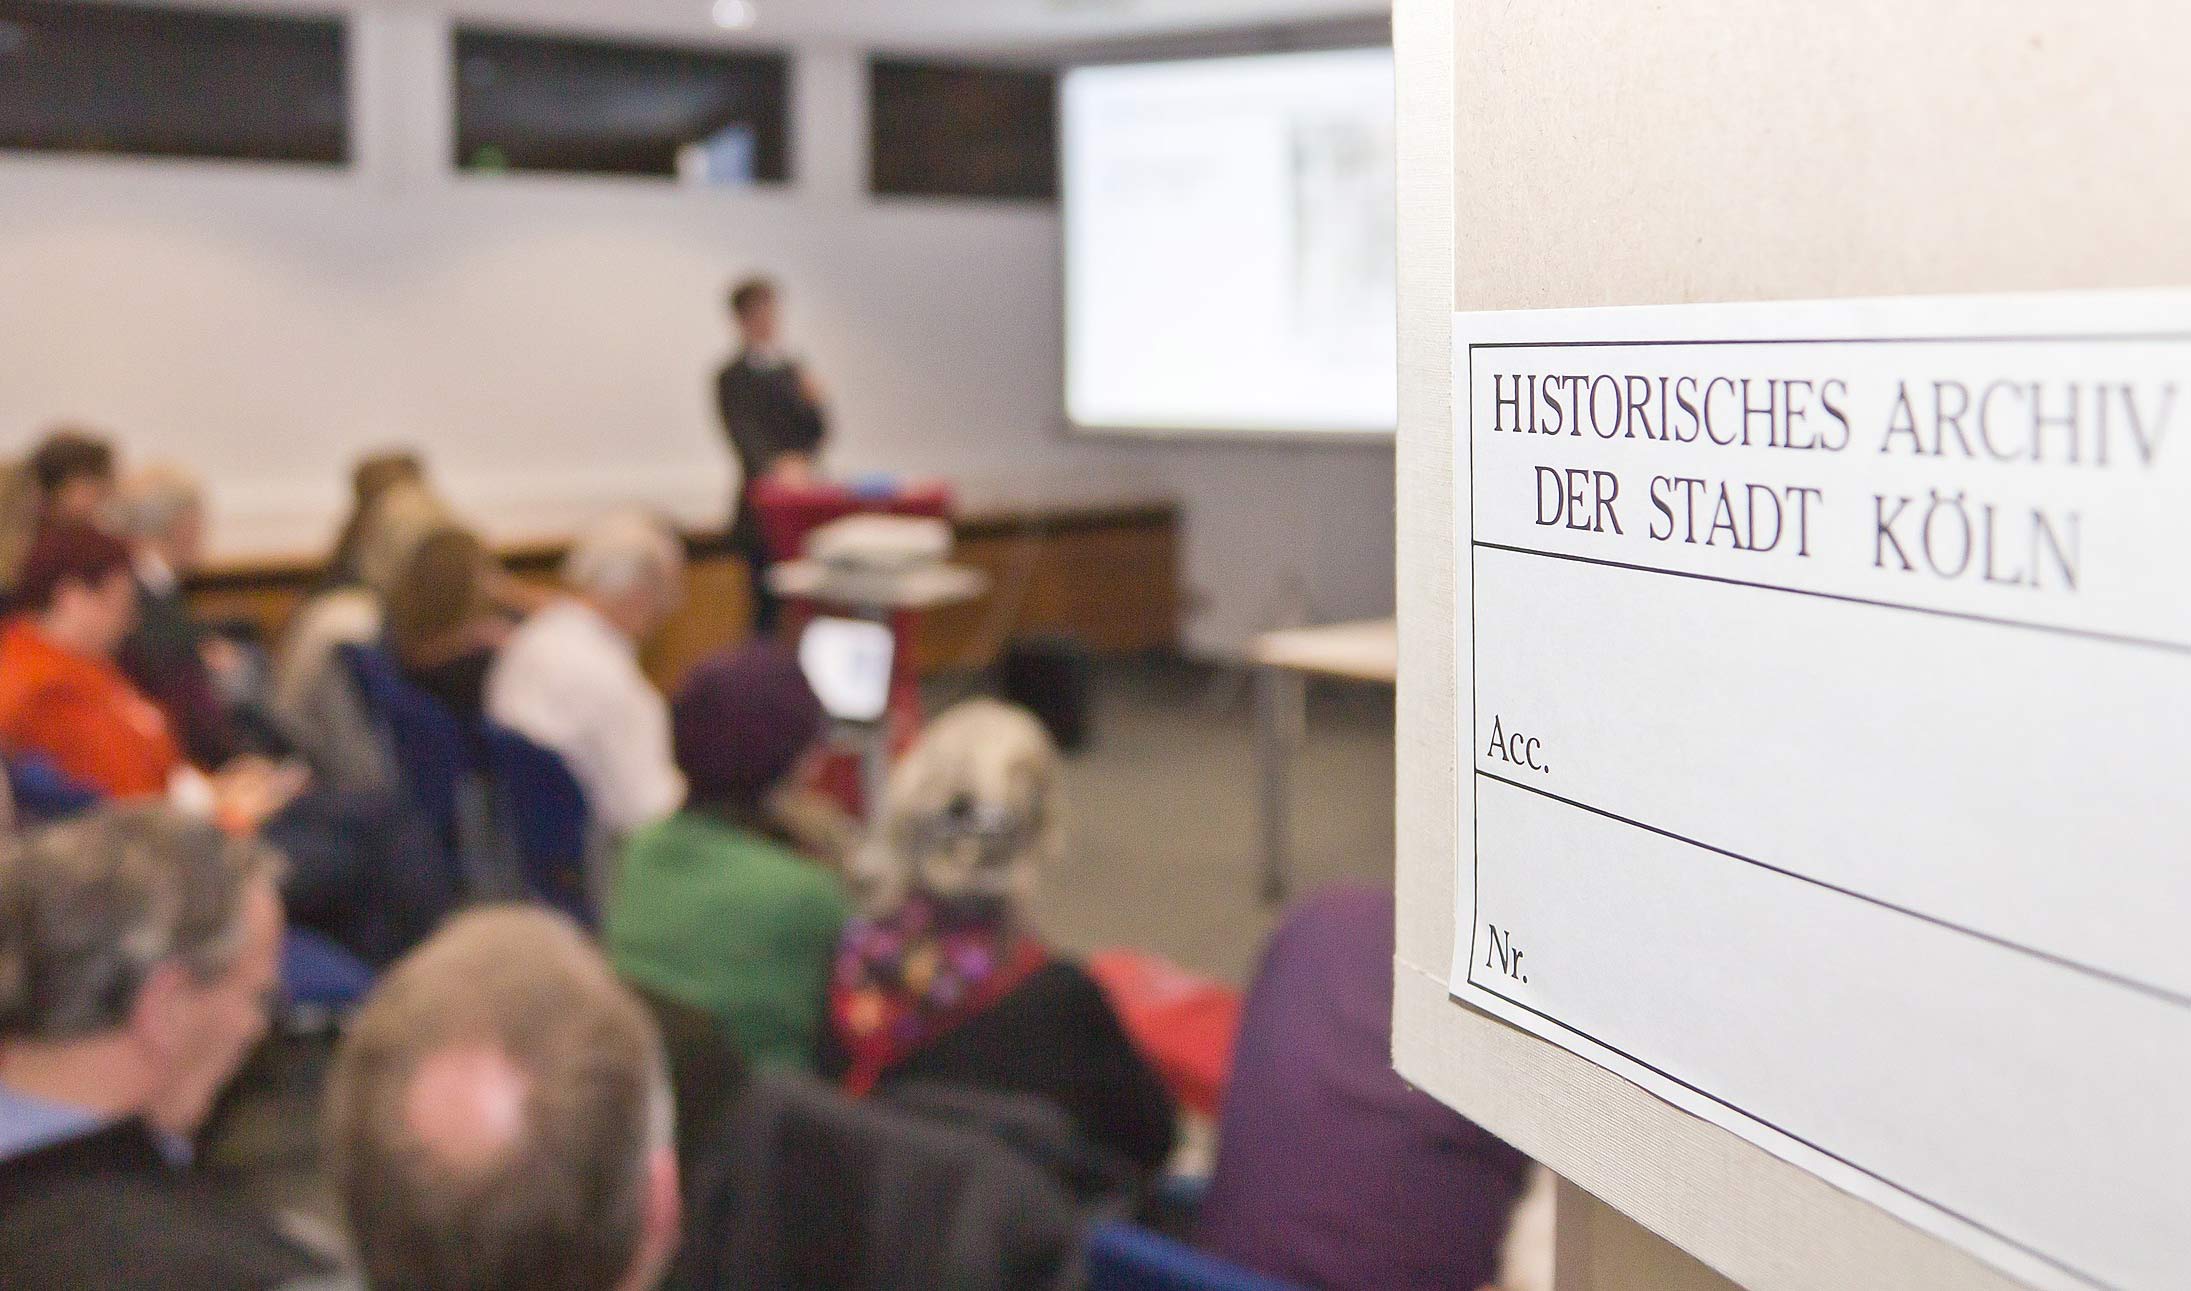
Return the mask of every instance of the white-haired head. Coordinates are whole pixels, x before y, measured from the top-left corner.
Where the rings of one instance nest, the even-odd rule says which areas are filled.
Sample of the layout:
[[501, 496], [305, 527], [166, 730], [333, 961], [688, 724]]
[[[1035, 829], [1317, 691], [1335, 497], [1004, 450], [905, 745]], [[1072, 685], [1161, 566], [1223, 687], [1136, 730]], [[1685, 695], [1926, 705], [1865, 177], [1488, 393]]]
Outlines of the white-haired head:
[[666, 523], [650, 513], [635, 510], [615, 513], [595, 523], [580, 538], [562, 567], [565, 584], [628, 634], [636, 638], [647, 634], [674, 613], [682, 597], [685, 562], [681, 541]]
[[134, 544], [155, 550], [181, 573], [197, 564], [203, 544], [206, 494], [198, 477], [182, 467], [165, 463], [146, 466], [124, 477], [107, 507], [107, 522], [117, 535]]
[[1062, 855], [1064, 830], [1058, 751], [1043, 726], [1026, 710], [994, 700], [977, 699], [956, 705], [931, 722], [891, 775], [878, 821], [855, 874], [872, 909], [889, 910], [909, 895], [922, 894], [953, 905], [983, 905], [1022, 914], [1041, 870], [1053, 867]]

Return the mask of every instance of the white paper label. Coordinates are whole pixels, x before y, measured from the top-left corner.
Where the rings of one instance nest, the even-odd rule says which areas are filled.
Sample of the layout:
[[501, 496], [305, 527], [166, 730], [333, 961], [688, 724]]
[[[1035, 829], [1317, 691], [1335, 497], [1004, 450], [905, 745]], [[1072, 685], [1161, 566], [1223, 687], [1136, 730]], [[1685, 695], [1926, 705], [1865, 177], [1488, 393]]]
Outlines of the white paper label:
[[2039, 1286], [2147, 1288], [2191, 1286], [2191, 291], [1476, 314], [1455, 318], [1460, 657], [1473, 662], [1458, 721], [1472, 778], [1459, 872], [1454, 996], [1556, 1042]]

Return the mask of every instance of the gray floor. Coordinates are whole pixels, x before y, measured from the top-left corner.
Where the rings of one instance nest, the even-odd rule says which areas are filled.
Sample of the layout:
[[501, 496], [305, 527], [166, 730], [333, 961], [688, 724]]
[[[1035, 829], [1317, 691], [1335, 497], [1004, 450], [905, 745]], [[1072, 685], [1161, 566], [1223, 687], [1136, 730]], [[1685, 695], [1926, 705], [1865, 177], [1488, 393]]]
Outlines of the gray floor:
[[[1124, 945], [1152, 949], [1196, 970], [1244, 983], [1277, 914], [1260, 900], [1254, 727], [1247, 678], [1238, 672], [1172, 664], [1109, 665], [1098, 677], [1095, 744], [1068, 765], [1069, 857], [1059, 872], [1044, 876], [1037, 912], [1043, 928], [1063, 945], [1081, 951]], [[1295, 892], [1338, 879], [1391, 884], [1394, 849], [1392, 693], [1388, 688], [1319, 683], [1311, 687], [1305, 740], [1292, 761]]]

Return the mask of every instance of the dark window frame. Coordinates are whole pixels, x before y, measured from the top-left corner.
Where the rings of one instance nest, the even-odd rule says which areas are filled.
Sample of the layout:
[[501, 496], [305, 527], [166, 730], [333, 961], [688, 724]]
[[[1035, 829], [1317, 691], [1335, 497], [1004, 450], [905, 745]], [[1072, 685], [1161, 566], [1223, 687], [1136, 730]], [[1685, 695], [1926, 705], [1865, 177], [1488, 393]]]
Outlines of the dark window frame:
[[346, 170], [356, 161], [350, 34], [347, 15], [129, 3], [89, 4], [64, 0], [0, 0], [0, 155], [232, 163]]
[[[474, 57], [532, 61], [525, 74], [536, 78], [531, 93], [543, 94], [553, 77], [595, 78], [598, 87], [613, 87], [612, 64], [624, 61], [634, 84], [643, 83], [645, 63], [656, 62], [667, 85], [679, 71], [750, 78], [737, 92], [757, 96], [760, 124], [754, 138], [754, 178], [747, 184], [705, 186], [711, 191], [735, 192], [786, 187], [793, 183], [793, 57], [788, 49], [767, 46], [723, 45], [507, 26], [488, 22], [459, 22], [452, 27], [447, 66], [451, 96], [448, 164], [457, 175], [469, 178], [531, 177], [677, 183], [676, 152], [690, 141], [659, 131], [618, 140], [603, 134], [591, 139], [492, 137], [511, 128], [480, 119], [479, 89], [466, 87]], [[481, 161], [485, 149], [502, 150], [502, 159]]]
[[[1060, 142], [1056, 95], [1061, 69], [1047, 65], [1010, 64], [878, 54], [869, 57], [867, 73], [870, 99], [868, 189], [875, 198], [1022, 203], [1055, 207], [1061, 200]], [[969, 137], [969, 127], [995, 127], [984, 137]], [[1003, 122], [974, 120], [984, 112], [1008, 117]]]

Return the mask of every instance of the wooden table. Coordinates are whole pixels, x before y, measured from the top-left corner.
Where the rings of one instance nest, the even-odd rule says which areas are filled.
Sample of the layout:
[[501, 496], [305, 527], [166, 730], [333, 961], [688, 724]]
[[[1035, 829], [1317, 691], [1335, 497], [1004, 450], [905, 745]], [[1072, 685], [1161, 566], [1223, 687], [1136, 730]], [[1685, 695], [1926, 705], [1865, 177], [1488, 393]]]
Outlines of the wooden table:
[[1291, 800], [1290, 762], [1293, 752], [1305, 737], [1306, 681], [1315, 676], [1386, 686], [1397, 684], [1397, 621], [1388, 619], [1281, 630], [1258, 637], [1249, 651], [1256, 676], [1256, 715], [1263, 900], [1274, 904], [1287, 899], [1291, 888], [1290, 824]]

